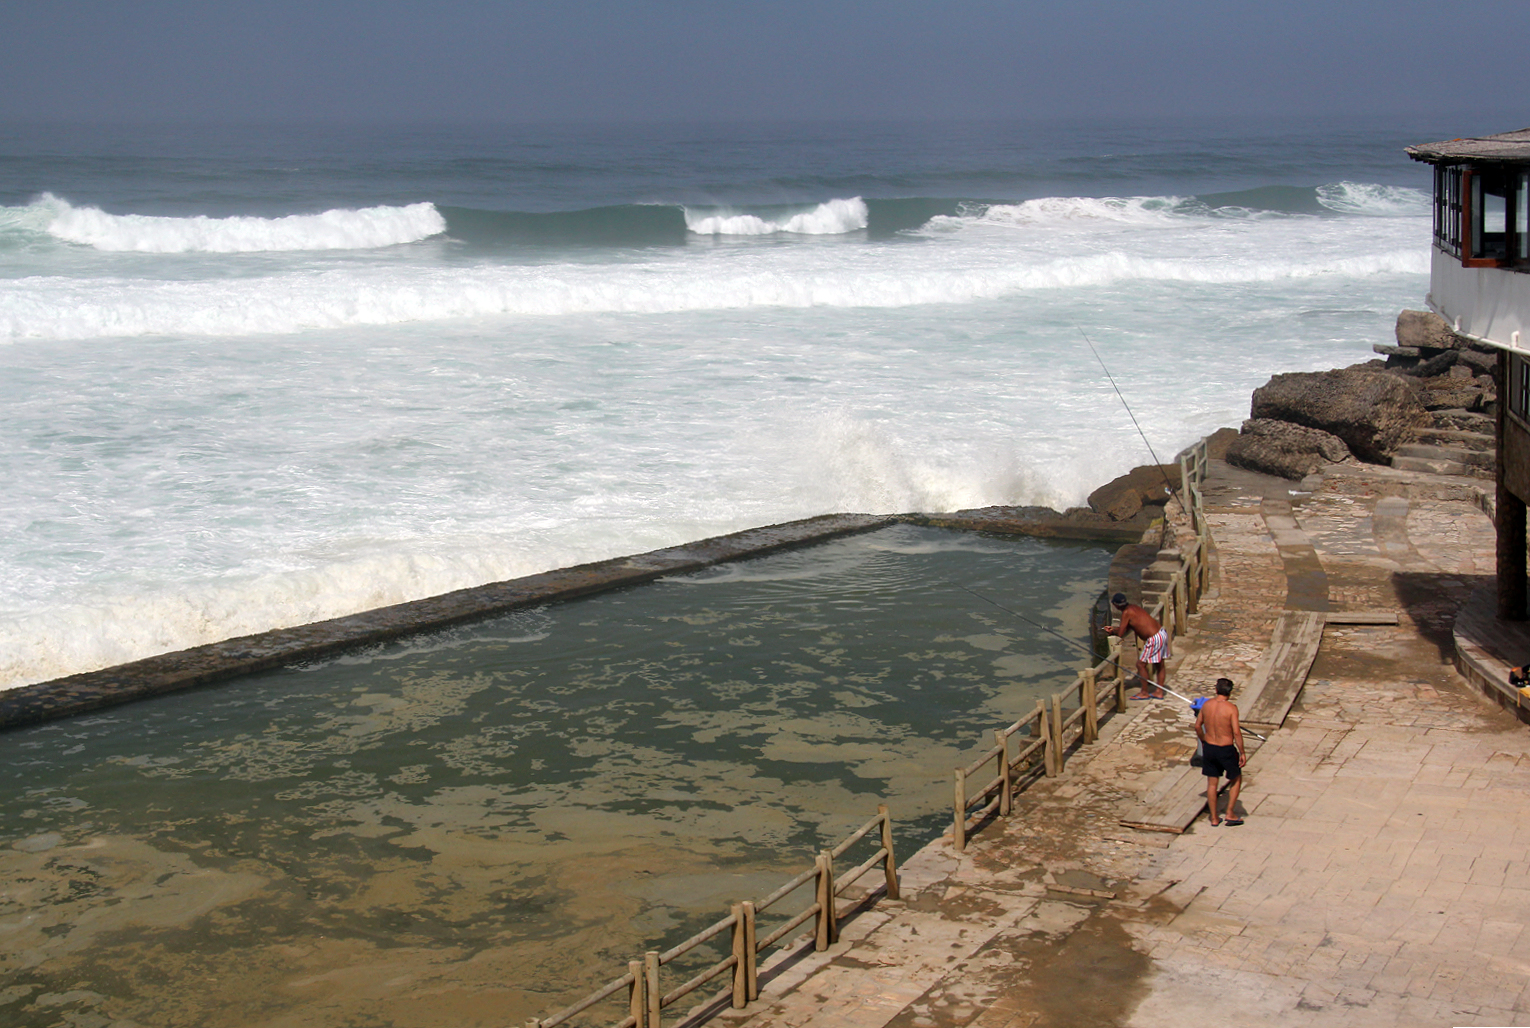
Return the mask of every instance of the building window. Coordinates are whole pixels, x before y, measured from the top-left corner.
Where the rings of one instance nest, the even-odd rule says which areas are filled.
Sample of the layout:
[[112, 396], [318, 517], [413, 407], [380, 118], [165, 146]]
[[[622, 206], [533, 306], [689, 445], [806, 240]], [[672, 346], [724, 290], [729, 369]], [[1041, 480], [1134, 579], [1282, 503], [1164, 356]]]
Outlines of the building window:
[[1475, 260], [1503, 261], [1509, 258], [1509, 241], [1511, 176], [1487, 171], [1474, 171], [1470, 176], [1470, 257]]
[[1466, 267], [1501, 267], [1530, 272], [1530, 170], [1513, 165], [1469, 166], [1436, 166], [1433, 214], [1434, 242], [1440, 250], [1458, 258]]
[[1513, 388], [1509, 391], [1508, 402], [1510, 411], [1524, 421], [1530, 421], [1530, 361], [1515, 353], [1510, 362], [1510, 376]]
[[1462, 168], [1457, 166], [1436, 165], [1435, 170], [1434, 237], [1440, 249], [1453, 256], [1461, 257], [1461, 239], [1462, 211], [1461, 206]]
[[1530, 171], [1519, 171], [1515, 177], [1514, 204], [1514, 246], [1513, 255], [1516, 261], [1523, 262], [1530, 261]]

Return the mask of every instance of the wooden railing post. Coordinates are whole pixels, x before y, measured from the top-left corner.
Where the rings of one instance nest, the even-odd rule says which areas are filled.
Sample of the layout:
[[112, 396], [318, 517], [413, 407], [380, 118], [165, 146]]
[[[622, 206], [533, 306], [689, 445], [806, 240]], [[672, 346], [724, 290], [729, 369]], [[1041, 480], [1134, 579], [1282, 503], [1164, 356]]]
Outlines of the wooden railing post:
[[658, 951], [649, 951], [645, 953], [644, 966], [645, 983], [644, 987], [646, 1012], [644, 1028], [662, 1028], [662, 1002], [663, 994], [660, 988], [659, 979], [660, 964]]
[[1061, 715], [1061, 698], [1059, 694], [1052, 694], [1048, 708], [1043, 715], [1047, 733], [1047, 767], [1046, 772], [1049, 777], [1053, 777], [1061, 773], [1064, 768], [1062, 720]]
[[1188, 586], [1186, 571], [1182, 568], [1175, 575], [1173, 581], [1173, 594], [1175, 614], [1175, 620], [1177, 629], [1176, 636], [1187, 636], [1191, 634], [1188, 622], [1187, 612], [1188, 602], [1187, 596]]
[[816, 859], [818, 873], [817, 884], [817, 896], [820, 907], [815, 938], [815, 950], [822, 952], [838, 940], [838, 932], [834, 886], [833, 859], [829, 850], [823, 850]]
[[1210, 545], [1211, 537], [1208, 527], [1203, 524], [1201, 529], [1202, 561], [1200, 572], [1200, 588], [1203, 594], [1209, 581], [1210, 559]]
[[1198, 612], [1200, 594], [1199, 583], [1199, 569], [1203, 554], [1201, 545], [1198, 538], [1190, 547], [1189, 554], [1184, 567], [1187, 587], [1187, 609], [1190, 614], [1194, 614]]
[[1112, 638], [1109, 645], [1109, 658], [1114, 669], [1112, 677], [1115, 694], [1115, 713], [1125, 713], [1129, 708], [1125, 684], [1126, 676], [1125, 668], [1122, 662], [1123, 656], [1123, 647], [1120, 638]]
[[627, 965], [633, 980], [629, 993], [629, 1012], [635, 1023], [635, 1028], [645, 1028], [647, 1012], [644, 962], [636, 960], [630, 960]]
[[1084, 670], [1081, 691], [1081, 702], [1085, 709], [1083, 724], [1083, 737], [1085, 743], [1092, 743], [1098, 740], [1098, 717], [1096, 679], [1097, 669], [1093, 667]]
[[741, 905], [744, 921], [745, 973], [747, 992], [747, 1001], [752, 1002], [759, 998], [759, 988], [757, 958], [756, 910], [753, 901], [744, 901]]
[[[1181, 488], [1180, 492], [1186, 512], [1191, 521], [1192, 528], [1194, 527], [1196, 514], [1192, 505], [1189, 500], [1189, 491], [1191, 480], [1186, 456], [1181, 456], [1179, 460], [1179, 467], [1181, 475]], [[1193, 453], [1187, 455], [1193, 460]]]
[[1038, 722], [1043, 742], [1043, 764], [1044, 774], [1048, 777], [1055, 777], [1058, 773], [1058, 761], [1057, 757], [1058, 743], [1053, 731], [1052, 722], [1049, 709], [1044, 700], [1039, 705]]
[[734, 921], [732, 936], [732, 956], [734, 961], [731, 996], [732, 1009], [743, 1009], [749, 1001], [749, 988], [746, 955], [748, 948], [746, 941], [744, 903], [734, 903], [731, 910]]
[[890, 819], [887, 806], [881, 803], [877, 809], [882, 818], [881, 831], [881, 842], [886, 854], [884, 866], [887, 898], [895, 900], [900, 899], [900, 890], [897, 876]]
[[962, 852], [965, 846], [966, 795], [965, 782], [965, 770], [959, 767], [954, 770], [953, 821], [953, 845], [957, 852]]
[[994, 729], [995, 744], [999, 751], [997, 755], [998, 767], [998, 777], [1000, 781], [999, 816], [1007, 816], [1011, 813], [1012, 805], [1010, 765], [1008, 759], [1008, 737], [1002, 729]]

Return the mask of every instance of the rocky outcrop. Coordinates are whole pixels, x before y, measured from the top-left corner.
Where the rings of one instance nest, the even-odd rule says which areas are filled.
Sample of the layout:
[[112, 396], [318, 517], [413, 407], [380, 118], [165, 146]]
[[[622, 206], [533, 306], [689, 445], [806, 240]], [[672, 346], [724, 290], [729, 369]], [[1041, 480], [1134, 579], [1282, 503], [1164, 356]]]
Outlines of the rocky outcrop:
[[1382, 372], [1337, 370], [1324, 372], [1278, 374], [1254, 392], [1251, 408], [1252, 419], [1282, 421], [1321, 430], [1340, 438], [1357, 458], [1375, 463], [1387, 463], [1396, 447], [1411, 440], [1415, 430], [1429, 423], [1417, 384], [1398, 375]]
[[1250, 470], [1291, 479], [1300, 479], [1322, 468], [1351, 458], [1350, 452], [1343, 440], [1328, 432], [1287, 422], [1264, 419], [1252, 419], [1245, 422], [1241, 432], [1228, 448], [1225, 459], [1231, 464]]
[[1492, 413], [1496, 412], [1497, 392], [1496, 375], [1498, 356], [1494, 347], [1456, 334], [1439, 315], [1427, 311], [1405, 310], [1399, 314], [1395, 330], [1397, 346], [1376, 344], [1372, 349], [1387, 356], [1383, 366], [1386, 371], [1422, 380], [1427, 389], [1443, 391], [1438, 395], [1429, 392], [1422, 397], [1429, 411], [1456, 409]]
[[1180, 468], [1176, 465], [1153, 465], [1139, 467], [1092, 492], [1088, 498], [1089, 509], [1114, 521], [1128, 521], [1137, 517], [1145, 508], [1154, 507], [1153, 516], [1158, 516], [1169, 497], [1169, 491], [1180, 489]]

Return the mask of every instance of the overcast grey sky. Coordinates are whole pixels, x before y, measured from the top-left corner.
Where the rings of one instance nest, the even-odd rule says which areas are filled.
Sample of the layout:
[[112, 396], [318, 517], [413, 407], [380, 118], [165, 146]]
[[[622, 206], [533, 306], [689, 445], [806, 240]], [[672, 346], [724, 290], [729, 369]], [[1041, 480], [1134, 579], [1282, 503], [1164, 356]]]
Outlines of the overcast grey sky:
[[348, 0], [232, 2], [9, 0], [0, 6], [0, 120], [366, 122], [812, 118], [956, 118], [1250, 114], [1465, 115], [1480, 104], [1498, 129], [1530, 124], [1522, 74], [1530, 49], [1530, 2], [1481, 0], [1466, 7], [1406, 0], [1219, 2], [924, 0], [777, 0], [761, 2], [563, 0], [559, 2]]

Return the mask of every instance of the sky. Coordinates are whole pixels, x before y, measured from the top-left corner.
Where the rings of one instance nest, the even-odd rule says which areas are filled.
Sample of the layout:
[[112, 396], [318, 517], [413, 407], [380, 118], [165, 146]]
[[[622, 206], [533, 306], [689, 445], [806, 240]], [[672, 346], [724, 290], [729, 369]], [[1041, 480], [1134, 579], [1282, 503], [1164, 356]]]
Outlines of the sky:
[[1465, 9], [1411, 0], [1283, 0], [1279, 3], [1082, 0], [844, 0], [563, 0], [543, 2], [332, 0], [236, 2], [165, 0], [12, 0], [0, 5], [0, 121], [398, 123], [719, 120], [943, 119], [1313, 115], [1484, 115], [1480, 132], [1530, 125], [1530, 107], [1493, 82], [1518, 82], [1530, 39], [1530, 2], [1482, 0]]

